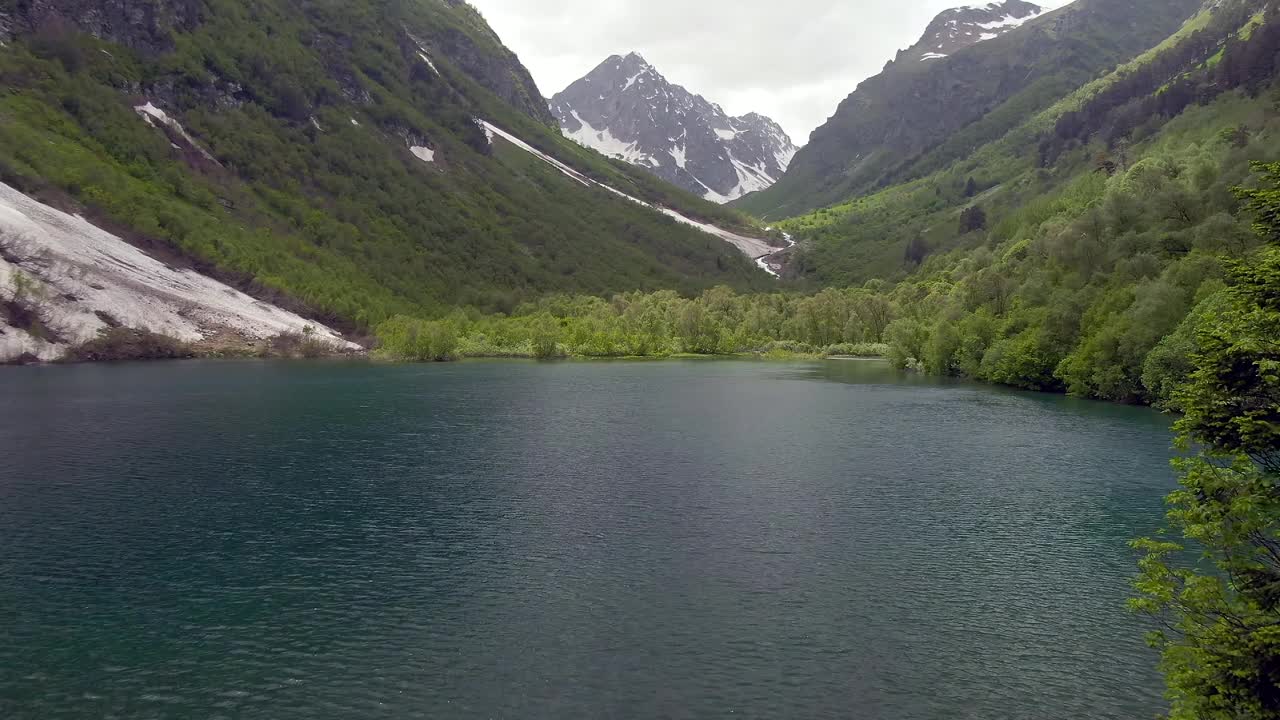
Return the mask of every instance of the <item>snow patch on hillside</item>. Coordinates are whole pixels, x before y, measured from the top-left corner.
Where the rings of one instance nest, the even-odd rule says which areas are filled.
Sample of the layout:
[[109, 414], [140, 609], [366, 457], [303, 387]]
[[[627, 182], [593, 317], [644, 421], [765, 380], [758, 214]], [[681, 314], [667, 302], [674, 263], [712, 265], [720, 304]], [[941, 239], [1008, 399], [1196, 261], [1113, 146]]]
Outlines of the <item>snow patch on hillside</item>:
[[780, 168], [785, 172], [800, 150], [793, 145], [788, 145], [774, 154]]
[[[980, 34], [977, 42], [982, 42], [996, 38], [1044, 14], [1046, 10], [1042, 8], [1021, 18], [1009, 13], [1001, 18], [985, 23], [977, 23], [976, 27], [986, 31]], [[994, 4], [988, 7], [999, 7]]]
[[22, 330], [0, 324], [0, 360], [11, 360], [27, 353], [42, 360], [57, 360], [69, 347], [92, 339], [113, 324], [154, 332], [192, 343], [229, 331], [247, 339], [266, 340], [286, 332], [299, 333], [310, 325], [318, 338], [343, 349], [359, 349], [331, 329], [270, 304], [255, 299], [231, 287], [191, 270], [170, 267], [89, 222], [42, 204], [0, 182], [0, 298], [13, 297], [19, 274], [33, 281], [42, 321], [55, 333], [57, 343], [36, 338]]
[[1020, 18], [1010, 14], [1000, 19], [986, 23], [977, 23], [977, 26], [985, 30], [1008, 29], [1015, 28], [1043, 14], [1043, 10]]
[[479, 120], [479, 122], [489, 135], [491, 143], [494, 136], [500, 137], [519, 148], [537, 157], [570, 178], [586, 186], [599, 185], [581, 173], [542, 152], [515, 136], [484, 120]]
[[763, 167], [748, 165], [730, 154], [730, 159], [738, 176], [738, 185], [733, 189], [734, 199], [752, 192], [763, 190], [773, 185], [776, 181]]
[[775, 248], [762, 239], [752, 238], [727, 231], [713, 225], [694, 220], [672, 209], [653, 205], [609, 186], [591, 179], [552, 157], [542, 152], [515, 136], [486, 121], [480, 120], [481, 125], [495, 135], [501, 137], [517, 147], [537, 157], [572, 179], [584, 185], [598, 187], [637, 204], [659, 211], [678, 222], [698, 229], [733, 245], [752, 259], [758, 259], [777, 252]]
[[677, 146], [673, 146], [670, 151], [670, 155], [678, 168], [685, 169], [687, 165], [687, 149], [686, 145], [682, 144]]
[[217, 160], [194, 139], [177, 120], [168, 115], [165, 111], [156, 106], [149, 101], [143, 105], [135, 106], [134, 110], [150, 125], [159, 129], [167, 128], [181, 138], [192, 148], [208, 160], [216, 164]]
[[652, 164], [656, 161], [647, 153], [637, 150], [637, 143], [631, 143], [618, 139], [608, 129], [600, 130], [594, 127], [584, 120], [577, 112], [573, 110], [572, 117], [581, 125], [577, 131], [571, 132], [566, 129], [562, 133], [567, 137], [580, 145], [593, 149], [609, 157], [619, 159], [632, 164]]
[[427, 163], [433, 163], [435, 160], [435, 151], [429, 148], [421, 146], [410, 146], [410, 152], [419, 159]]
[[738, 198], [722, 194], [708, 187], [695, 177], [694, 178], [705, 191], [702, 195], [703, 199], [716, 204], [726, 204]]
[[774, 277], [781, 277], [781, 271], [783, 267], [782, 261], [779, 258], [788, 250], [794, 247], [796, 243], [791, 235], [783, 232], [783, 236], [787, 247], [777, 251], [772, 254], [761, 257], [756, 260], [757, 266]]
[[424, 51], [420, 50], [418, 55], [428, 66], [436, 75], [440, 75], [439, 70], [429, 56]]

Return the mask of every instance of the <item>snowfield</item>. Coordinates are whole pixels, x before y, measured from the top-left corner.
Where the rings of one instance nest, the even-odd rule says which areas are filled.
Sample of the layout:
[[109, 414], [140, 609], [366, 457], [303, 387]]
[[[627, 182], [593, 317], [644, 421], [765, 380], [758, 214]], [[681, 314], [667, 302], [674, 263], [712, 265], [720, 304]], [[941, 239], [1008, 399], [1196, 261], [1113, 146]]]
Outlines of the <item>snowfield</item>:
[[424, 50], [418, 53], [419, 56], [437, 76], [440, 74], [438, 69], [434, 63]]
[[[178, 121], [149, 101], [143, 105], [136, 106], [134, 109], [143, 120], [153, 127], [160, 129], [165, 126], [175, 133], [193, 149], [198, 152], [206, 159], [214, 164], [218, 164], [217, 160], [192, 137]], [[175, 149], [183, 149], [171, 143]]]
[[775, 249], [775, 252], [770, 255], [762, 256], [756, 260], [758, 266], [766, 272], [775, 277], [781, 277], [781, 272], [783, 265], [781, 261], [775, 261], [775, 258], [790, 249], [794, 247], [796, 243], [790, 234], [784, 233], [784, 238], [788, 246], [783, 249]]
[[592, 126], [582, 118], [577, 112], [573, 110], [572, 115], [581, 125], [578, 131], [571, 133], [565, 130], [564, 134], [572, 140], [585, 147], [591, 148], [607, 156], [616, 158], [632, 164], [655, 164], [656, 160], [649, 155], [637, 149], [636, 143], [627, 143], [614, 137], [609, 129], [600, 130]]
[[584, 185], [599, 187], [635, 203], [660, 211], [678, 222], [695, 228], [728, 242], [752, 259], [759, 259], [777, 252], [778, 248], [773, 247], [763, 240], [744, 236], [724, 230], [718, 227], [691, 219], [672, 209], [656, 206], [593, 180], [555, 159], [545, 154], [513, 135], [486, 121], [477, 120], [488, 133], [501, 137], [520, 149], [532, 154], [574, 180]]
[[18, 328], [0, 323], [0, 361], [9, 361], [28, 353], [42, 360], [58, 360], [70, 346], [88, 341], [113, 324], [159, 333], [187, 342], [198, 342], [228, 332], [245, 339], [266, 340], [284, 333], [298, 333], [310, 325], [321, 339], [340, 349], [359, 350], [331, 329], [246, 294], [192, 270], [173, 268], [155, 259], [117, 237], [81, 219], [35, 201], [6, 184], [0, 183], [0, 301], [13, 298], [20, 273], [35, 286], [34, 303], [39, 307], [43, 322], [53, 331], [59, 342], [41, 340]]
[[435, 151], [429, 148], [421, 146], [411, 146], [410, 150], [413, 155], [424, 162], [429, 163], [433, 163], [435, 160]]

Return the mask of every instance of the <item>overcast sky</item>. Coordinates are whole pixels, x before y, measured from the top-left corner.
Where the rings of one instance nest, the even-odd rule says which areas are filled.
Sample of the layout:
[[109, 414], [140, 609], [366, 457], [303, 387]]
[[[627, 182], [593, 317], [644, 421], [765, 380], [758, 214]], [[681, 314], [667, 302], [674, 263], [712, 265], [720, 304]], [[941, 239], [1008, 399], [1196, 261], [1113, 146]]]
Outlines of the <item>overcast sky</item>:
[[[671, 81], [722, 105], [733, 116], [755, 111], [776, 119], [799, 145], [804, 143], [813, 129], [824, 122], [861, 80], [877, 73], [896, 52], [916, 42], [931, 19], [941, 10], [979, 1], [967, 0], [470, 0], [531, 71], [544, 95], [552, 96], [612, 55], [638, 51]], [[1053, 7], [1064, 5], [1069, 0], [1041, 0], [1040, 4]]]

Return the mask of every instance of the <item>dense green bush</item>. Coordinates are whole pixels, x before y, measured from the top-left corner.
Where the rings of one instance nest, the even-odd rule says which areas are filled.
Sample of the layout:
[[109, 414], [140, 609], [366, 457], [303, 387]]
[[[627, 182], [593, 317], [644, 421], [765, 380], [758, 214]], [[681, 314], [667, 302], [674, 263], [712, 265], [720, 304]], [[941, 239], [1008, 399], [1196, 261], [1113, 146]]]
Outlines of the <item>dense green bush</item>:
[[[1182, 488], [1169, 497], [1170, 533], [1134, 543], [1143, 554], [1132, 609], [1155, 616], [1161, 627], [1148, 638], [1160, 650], [1172, 705], [1170, 717], [1179, 720], [1221, 720], [1280, 717], [1280, 607], [1280, 567], [1275, 550], [1280, 539], [1280, 340], [1280, 249], [1273, 245], [1280, 237], [1280, 164], [1261, 168], [1267, 181], [1262, 188], [1241, 192], [1258, 221], [1260, 235], [1274, 246], [1230, 266], [1229, 286], [1211, 306], [1196, 312], [1188, 376], [1175, 397], [1185, 416], [1178, 424], [1182, 446], [1199, 452], [1178, 462]], [[1193, 547], [1201, 562], [1188, 564], [1185, 553]]]
[[459, 343], [457, 331], [452, 324], [446, 321], [426, 321], [404, 316], [396, 316], [378, 326], [377, 330], [381, 351], [392, 358], [418, 362], [436, 362], [456, 359], [456, 353]]
[[439, 359], [439, 353], [422, 350], [424, 327], [447, 327], [459, 338], [451, 353], [461, 357], [666, 357], [678, 354], [721, 355], [747, 353], [798, 355], [882, 356], [889, 346], [881, 344], [894, 311], [888, 301], [865, 290], [827, 290], [815, 295], [789, 294], [743, 295], [721, 286], [689, 299], [670, 291], [619, 294], [608, 300], [589, 296], [553, 296], [519, 306], [510, 316], [458, 311], [437, 323], [400, 316], [378, 327], [382, 350], [389, 356], [409, 360]]
[[[1249, 158], [1278, 153], [1270, 140], [1280, 136], [1280, 124], [1273, 119], [1256, 127], [1244, 149], [1224, 142], [1209, 126], [1170, 124], [1170, 128], [1200, 139], [1175, 149], [1160, 144], [1110, 179], [1097, 174], [1021, 210], [1017, 221], [1002, 223], [983, 246], [932, 257], [913, 275], [882, 292], [898, 318], [886, 334], [891, 359], [900, 367], [914, 367], [933, 374], [962, 376], [1036, 390], [1059, 391], [1125, 403], [1153, 403], [1176, 409], [1174, 390], [1188, 371], [1188, 354], [1196, 347], [1188, 316], [1197, 306], [1210, 313], [1222, 288], [1227, 265], [1250, 256], [1261, 243], [1231, 187], [1256, 184], [1249, 174]], [[1268, 184], [1251, 192], [1267, 194], [1280, 177], [1266, 177]]]

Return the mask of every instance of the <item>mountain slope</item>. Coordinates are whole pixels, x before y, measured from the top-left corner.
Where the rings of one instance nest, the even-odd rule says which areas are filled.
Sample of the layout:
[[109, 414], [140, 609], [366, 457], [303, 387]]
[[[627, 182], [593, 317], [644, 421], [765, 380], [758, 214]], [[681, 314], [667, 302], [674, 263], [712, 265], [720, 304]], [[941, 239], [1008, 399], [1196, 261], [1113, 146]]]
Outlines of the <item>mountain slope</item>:
[[[311, 341], [315, 352], [357, 349], [332, 330], [279, 307], [254, 298], [175, 263], [173, 257], [158, 259], [82, 219], [54, 210], [0, 182], [0, 302], [0, 362], [55, 361], [105, 333], [117, 332], [116, 341], [138, 338], [124, 328], [149, 331], [169, 339], [158, 344], [167, 357], [197, 350], [214, 353], [259, 354], [271, 351], [271, 344], [285, 334]], [[180, 346], [181, 342], [195, 345], [190, 351]], [[145, 354], [157, 356], [155, 348]]]
[[1023, 118], [1013, 130], [950, 162], [940, 148], [917, 163], [923, 176], [779, 224], [800, 241], [791, 270], [818, 283], [875, 292], [894, 307], [897, 319], [884, 333], [897, 361], [939, 374], [961, 375], [1033, 389], [1063, 391], [1115, 401], [1177, 404], [1172, 392], [1183, 380], [1195, 344], [1194, 317], [1210, 315], [1232, 263], [1247, 262], [1262, 240], [1252, 232], [1249, 210], [1232, 188], [1257, 186], [1250, 163], [1280, 161], [1280, 118], [1273, 109], [1280, 92], [1280, 5], [1274, 0], [1212, 0], [1176, 32], [1129, 63], [1074, 90], [1043, 111]]
[[773, 187], [737, 202], [738, 206], [761, 217], [778, 218], [829, 205], [882, 186], [920, 176], [909, 169], [922, 155], [955, 135], [965, 136], [967, 143], [952, 148], [952, 160], [1010, 131], [1020, 120], [1045, 108], [1076, 87], [1163, 40], [1200, 6], [1202, 0], [1078, 0], [1064, 8], [1035, 18], [997, 38], [967, 47], [948, 57], [926, 62], [910, 59], [890, 64], [883, 73], [865, 81], [841, 104], [834, 116], [814, 133], [808, 145], [800, 151], [788, 171]]
[[453, 0], [294, 3], [283, 0], [151, 0], [147, 3], [2, 0], [0, 21], [9, 36], [0, 56], [0, 180], [90, 219], [140, 246], [161, 248], [255, 296], [289, 298], [300, 311], [347, 328], [366, 328], [395, 313], [436, 314], [461, 304], [507, 310], [523, 299], [554, 291], [604, 292], [642, 288], [695, 289], [722, 282], [749, 288], [769, 282], [749, 259], [723, 240], [597, 186], [579, 182], [500, 138], [489, 138], [479, 121], [488, 121], [589, 177], [655, 205], [678, 208], [692, 218], [749, 230], [746, 218], [698, 199], [628, 166], [606, 161], [559, 136], [529, 75], [469, 5]]
[[719, 106], [668, 81], [641, 56], [633, 52], [625, 57], [613, 56], [551, 99], [551, 107], [566, 135], [582, 145], [643, 168], [661, 178], [714, 202], [726, 202], [771, 185], [785, 171], [796, 151], [788, 135], [772, 120], [755, 113], [736, 118], [728, 116]]
[[[934, 372], [1128, 403], [1154, 403], [1177, 411], [1202, 338], [1197, 331], [1219, 319], [1233, 277], [1258, 266], [1259, 248], [1274, 237], [1256, 233], [1273, 215], [1262, 198], [1274, 198], [1280, 175], [1280, 161], [1280, 117], [1273, 111], [1280, 89], [1280, 11], [1274, 3], [1261, 14], [1259, 1], [1216, 1], [1182, 33], [1158, 51], [1070, 97], [1056, 121], [1039, 125], [1044, 148], [1068, 138], [1061, 153], [1046, 156], [1047, 166], [1004, 181], [967, 205], [967, 215], [985, 207], [988, 223], [969, 223], [968, 237], [946, 241], [942, 232], [921, 237], [922, 264], [894, 290], [912, 305], [889, 332], [898, 359]], [[939, 211], [929, 219], [955, 228], [966, 224]], [[1083, 125], [1088, 141], [1082, 144], [1075, 133]]]
[[[1079, 184], [1082, 188], [1109, 172], [1118, 173], [1136, 160], [1133, 146], [1157, 133], [1164, 123], [1196, 104], [1235, 90], [1257, 91], [1259, 80], [1223, 76], [1214, 58], [1239, 56], [1240, 48], [1227, 53], [1241, 28], [1249, 25], [1263, 0], [1230, 0], [1212, 5], [1151, 52], [1067, 94], [1040, 113], [1023, 116], [1013, 130], [973, 148], [973, 137], [957, 136], [920, 157], [912, 169], [922, 176], [779, 223], [802, 243], [793, 271], [827, 284], [859, 284], [873, 278], [898, 279], [914, 270], [925, 258], [984, 242], [986, 228], [997, 229], [1005, 219]], [[962, 213], [977, 206], [986, 218], [983, 228], [962, 228]], [[968, 150], [957, 159], [948, 159], [962, 148]]]

